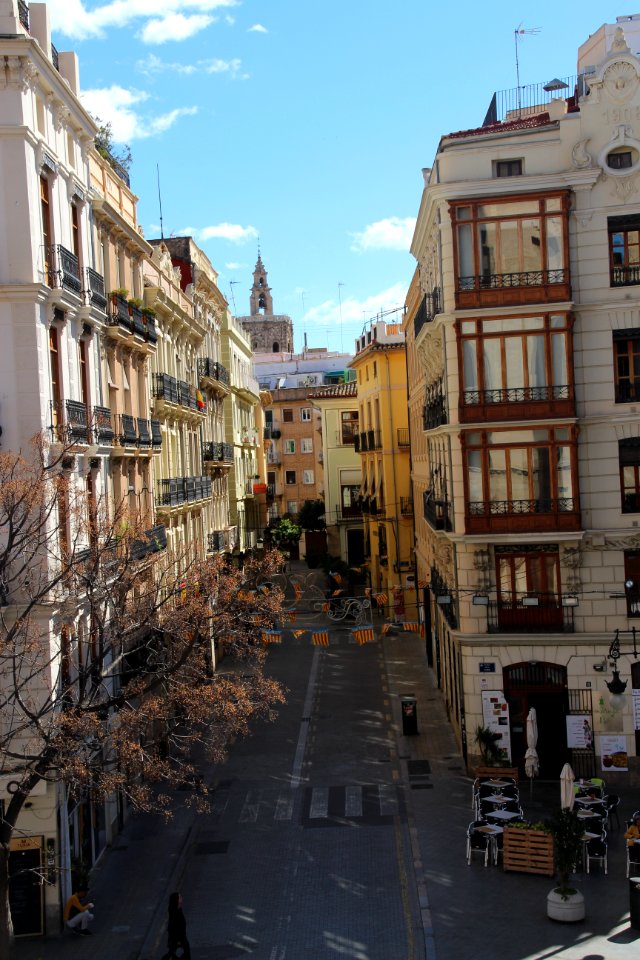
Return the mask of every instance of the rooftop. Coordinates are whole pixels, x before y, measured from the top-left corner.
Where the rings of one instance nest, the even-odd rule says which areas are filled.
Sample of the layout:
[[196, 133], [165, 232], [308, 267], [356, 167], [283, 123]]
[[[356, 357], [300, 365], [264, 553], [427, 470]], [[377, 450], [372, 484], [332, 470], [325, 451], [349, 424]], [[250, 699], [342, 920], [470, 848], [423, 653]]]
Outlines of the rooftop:
[[346, 397], [353, 398], [357, 397], [357, 382], [354, 380], [346, 383], [327, 386], [314, 391], [308, 394], [308, 399], [322, 399], [341, 398]]

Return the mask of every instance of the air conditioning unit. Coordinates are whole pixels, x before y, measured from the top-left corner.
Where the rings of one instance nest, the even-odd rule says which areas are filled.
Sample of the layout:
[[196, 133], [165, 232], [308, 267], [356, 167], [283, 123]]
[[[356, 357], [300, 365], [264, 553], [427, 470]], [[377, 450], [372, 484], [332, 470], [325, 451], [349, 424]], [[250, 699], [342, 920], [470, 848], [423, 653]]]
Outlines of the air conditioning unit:
[[313, 375], [307, 375], [299, 379], [299, 386], [311, 386], [317, 384], [317, 376]]

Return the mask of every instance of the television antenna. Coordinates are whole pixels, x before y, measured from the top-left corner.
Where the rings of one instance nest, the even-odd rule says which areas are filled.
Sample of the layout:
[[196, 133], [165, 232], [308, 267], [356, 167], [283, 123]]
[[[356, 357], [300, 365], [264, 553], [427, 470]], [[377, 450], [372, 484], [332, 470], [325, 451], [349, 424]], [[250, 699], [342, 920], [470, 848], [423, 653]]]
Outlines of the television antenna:
[[514, 31], [515, 56], [517, 83], [517, 102], [518, 116], [520, 119], [521, 113], [521, 92], [519, 66], [518, 41], [524, 36], [535, 35], [539, 33], [541, 28], [536, 27], [530, 28], [524, 28], [522, 22], [518, 26]]
[[229, 282], [231, 298], [233, 304], [234, 310], [234, 316], [237, 316], [237, 310], [233, 288], [237, 284], [241, 281], [235, 281], [231, 280]]

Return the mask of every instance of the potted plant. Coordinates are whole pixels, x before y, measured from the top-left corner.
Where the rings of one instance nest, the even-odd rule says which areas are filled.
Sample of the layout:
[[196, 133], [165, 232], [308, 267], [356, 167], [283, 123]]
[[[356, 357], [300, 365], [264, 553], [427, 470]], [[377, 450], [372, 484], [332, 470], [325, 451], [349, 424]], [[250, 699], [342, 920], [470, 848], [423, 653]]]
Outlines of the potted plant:
[[126, 300], [129, 291], [125, 288], [115, 288], [110, 291], [108, 295], [114, 307], [117, 307], [117, 302], [119, 298]]
[[130, 315], [136, 312], [140, 313], [144, 301], [140, 298], [136, 297], [128, 298], [128, 303]]
[[555, 865], [558, 876], [558, 885], [547, 895], [547, 915], [552, 919], [567, 922], [583, 920], [585, 916], [585, 906], [583, 894], [570, 884], [570, 877], [583, 857], [583, 838], [584, 828], [574, 810], [563, 809], [547, 824], [554, 840], [554, 853]]
[[503, 754], [501, 749], [498, 745], [498, 741], [501, 739], [500, 734], [495, 733], [485, 726], [478, 725], [475, 732], [474, 740], [480, 751], [482, 761], [483, 765], [490, 767], [500, 765], [503, 759]]
[[142, 306], [141, 311], [143, 317], [148, 318], [155, 319], [156, 315], [156, 312], [154, 308], [146, 306]]

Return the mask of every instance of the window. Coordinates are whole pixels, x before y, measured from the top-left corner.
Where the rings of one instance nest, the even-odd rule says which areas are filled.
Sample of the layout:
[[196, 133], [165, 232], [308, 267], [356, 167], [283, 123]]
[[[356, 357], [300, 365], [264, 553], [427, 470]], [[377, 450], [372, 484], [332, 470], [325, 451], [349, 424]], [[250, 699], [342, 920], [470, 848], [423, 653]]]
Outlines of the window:
[[624, 555], [625, 573], [625, 590], [627, 602], [627, 617], [634, 618], [640, 617], [640, 551], [626, 551]]
[[640, 438], [635, 438], [619, 441], [619, 461], [622, 503], [621, 507], [622, 513], [633, 513], [640, 512]]
[[511, 160], [498, 160], [494, 161], [494, 173], [495, 177], [509, 177], [522, 175], [523, 171], [523, 159], [513, 159]]
[[546, 514], [550, 514], [555, 524], [559, 523], [559, 515], [578, 512], [576, 483], [577, 471], [575, 430], [570, 427], [556, 427], [551, 429], [502, 430], [481, 432], [469, 432], [463, 435], [466, 449], [466, 477], [468, 500], [469, 526], [473, 527], [473, 517], [494, 518], [510, 518], [534, 515]]
[[309, 438], [303, 438], [301, 441], [301, 452], [304, 453], [309, 454], [313, 453], [313, 440]]
[[62, 396], [61, 373], [59, 349], [59, 332], [57, 326], [53, 325], [49, 328], [49, 359], [51, 386], [52, 414], [52, 425], [54, 430], [62, 425], [63, 416], [62, 407]]
[[276, 353], [280, 352], [280, 346], [279, 342], [275, 341], [272, 346], [272, 353]]
[[292, 515], [296, 515], [298, 512], [298, 506], [296, 500], [287, 500], [287, 512]]
[[503, 630], [529, 630], [536, 627], [563, 630], [564, 614], [561, 599], [559, 551], [555, 544], [543, 546], [533, 545], [527, 548], [513, 546], [495, 546], [495, 555], [498, 603], [497, 616], [498, 627]]
[[46, 176], [40, 176], [40, 196], [42, 227], [43, 261], [44, 265], [45, 281], [51, 287], [53, 282], [52, 273], [52, 249], [53, 239], [51, 221], [50, 194], [49, 182]]
[[360, 485], [341, 485], [341, 509], [343, 517], [355, 517], [360, 516], [361, 511], [359, 505]]
[[311, 421], [311, 408], [301, 408], [301, 422], [307, 422]]
[[80, 259], [80, 239], [79, 216], [79, 211], [76, 203], [71, 203], [71, 221], [72, 243], [72, 251], [77, 258]]
[[[456, 203], [452, 208], [457, 267], [457, 306], [465, 306], [487, 302], [484, 297], [465, 297], [464, 294], [498, 289], [506, 292], [498, 302], [526, 302], [521, 293], [508, 295], [511, 288], [534, 287], [568, 283], [566, 240], [567, 200], [564, 194], [520, 200], [490, 199], [482, 202]], [[548, 291], [543, 297], [563, 295], [569, 291]], [[530, 301], [541, 296], [539, 292], [529, 296]], [[497, 302], [494, 292], [490, 302]]]
[[373, 377], [374, 379], [377, 378], [377, 361], [374, 360], [373, 363]]
[[640, 399], [640, 329], [623, 330], [615, 331], [613, 335], [615, 374], [615, 403], [621, 403], [634, 402]]
[[632, 285], [640, 283], [640, 214], [608, 218], [609, 255], [610, 259], [610, 286], [619, 286]]
[[284, 423], [293, 423], [294, 418], [293, 415], [293, 409], [283, 409], [282, 414], [282, 419]]
[[296, 470], [285, 470], [285, 483], [288, 485], [295, 485], [297, 481], [296, 480]]
[[314, 484], [314, 470], [303, 470], [303, 484], [310, 485]]
[[293, 439], [285, 440], [284, 449], [284, 453], [288, 455], [296, 453], [296, 441]]
[[342, 445], [353, 445], [355, 435], [358, 431], [359, 417], [357, 410], [341, 411], [341, 435], [340, 440]]
[[607, 165], [612, 169], [618, 170], [631, 168], [633, 165], [633, 152], [630, 150], [622, 150], [613, 151], [607, 155]]
[[573, 395], [568, 359], [571, 345], [571, 318], [566, 314], [545, 314], [531, 317], [508, 317], [486, 320], [463, 320], [459, 326], [461, 345], [464, 391], [463, 402], [467, 405], [553, 401], [571, 399]]

